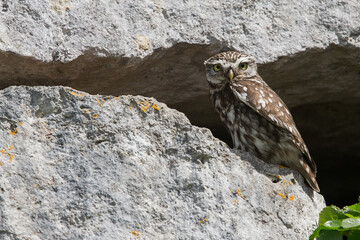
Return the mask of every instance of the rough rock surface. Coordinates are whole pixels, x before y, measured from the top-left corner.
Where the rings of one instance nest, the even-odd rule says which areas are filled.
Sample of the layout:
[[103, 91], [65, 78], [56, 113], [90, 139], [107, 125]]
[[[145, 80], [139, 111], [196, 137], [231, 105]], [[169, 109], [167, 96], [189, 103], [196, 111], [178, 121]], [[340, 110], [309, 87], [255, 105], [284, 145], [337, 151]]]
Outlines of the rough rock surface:
[[184, 115], [151, 98], [127, 96], [114, 97], [88, 94], [70, 88], [56, 87], [10, 87], [0, 91], [0, 195], [0, 238], [5, 240], [26, 239], [199, 239], [306, 239], [316, 226], [319, 211], [325, 206], [322, 196], [312, 192], [298, 173], [262, 162], [249, 156], [240, 156], [229, 149], [226, 144], [213, 137], [208, 129], [193, 126]]
[[67, 0], [53, 0], [41, 1], [25, 0], [20, 2], [4, 0], [2, 4], [2, 9], [0, 29], [1, 35], [1, 50], [10, 51], [23, 55], [31, 56], [43, 61], [60, 60], [68, 61], [73, 60], [89, 51], [93, 54], [104, 56], [122, 55], [128, 57], [137, 56], [142, 57], [150, 54], [157, 49], [170, 47], [177, 43], [184, 42], [192, 44], [205, 44], [220, 42], [225, 46], [231, 46], [255, 54], [258, 59], [268, 63], [270, 59], [274, 60], [279, 56], [285, 56], [312, 48], [325, 48], [331, 44], [347, 44], [360, 47], [360, 4], [357, 0], [347, 1], [298, 1], [294, 0], [258, 1], [243, 1], [225, 0], [220, 2], [213, 0], [204, 2], [192, 0], [188, 1], [154, 0], [104, 0], [91, 2], [84, 0], [73, 1]]
[[226, 49], [242, 50], [255, 56], [260, 63], [259, 72], [264, 79], [284, 100], [294, 115], [295, 121], [319, 168], [318, 180], [323, 194], [330, 202], [340, 205], [353, 203], [357, 199], [360, 182], [357, 171], [360, 167], [360, 109], [360, 0], [313, 1], [309, 0], [240, 1], [232, 0], [215, 1], [130, 0], [100, 0], [96, 1], [76, 0], [27, 0], [17, 1], [1, 0], [0, 8], [0, 89], [13, 85], [65, 85], [94, 94], [114, 95], [129, 94], [153, 97], [186, 114], [194, 125], [209, 127], [214, 134], [224, 140], [230, 140], [211, 104], [208, 95], [208, 89], [202, 62], [213, 54]]

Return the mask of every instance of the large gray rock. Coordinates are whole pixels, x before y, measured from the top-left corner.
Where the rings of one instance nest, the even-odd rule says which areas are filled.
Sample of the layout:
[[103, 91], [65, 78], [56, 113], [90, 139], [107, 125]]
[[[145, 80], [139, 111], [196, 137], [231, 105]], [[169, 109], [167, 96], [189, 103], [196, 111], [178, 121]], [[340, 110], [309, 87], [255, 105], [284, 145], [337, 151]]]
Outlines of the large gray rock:
[[[215, 135], [224, 140], [231, 141], [222, 125], [209, 100], [203, 61], [213, 54], [226, 49], [242, 50], [255, 56], [260, 64], [259, 71], [264, 80], [283, 98], [293, 114], [298, 127], [319, 168], [318, 179], [322, 192], [331, 202], [339, 205], [350, 204], [357, 200], [358, 190], [355, 186], [360, 185], [357, 171], [360, 167], [360, 113], [359, 109], [360, 101], [360, 0], [313, 1], [309, 0], [238, 1], [234, 0], [215, 1], [127, 0], [88, 1], [84, 0], [29, 0], [15, 1], [3, 0], [0, 4], [0, 89], [13, 85], [65, 85], [94, 94], [114, 95], [129, 94], [153, 97], [186, 114], [194, 125], [209, 127]], [[338, 174], [339, 178], [334, 178], [334, 172]]]
[[0, 48], [5, 51], [11, 51], [22, 55], [31, 56], [43, 61], [60, 60], [66, 61], [73, 60], [82, 55], [87, 51], [99, 56], [115, 56], [120, 55], [128, 57], [138, 56], [143, 57], [148, 55], [157, 49], [168, 48], [178, 43], [185, 42], [191, 44], [207, 44], [216, 42], [252, 53], [262, 62], [268, 62], [280, 56], [286, 56], [312, 48], [325, 48], [332, 44], [347, 44], [359, 47], [360, 25], [360, 1], [325, 1], [321, 2], [313, 1], [280, 0], [272, 1], [243, 1], [225, 0], [220, 3], [216, 1], [203, 1], [140, 0], [80, 1], [59, 0], [37, 1], [29, 0], [19, 1], [10, 1], [4, 0], [2, 4], [1, 25], [0, 23], [1, 43]]
[[224, 143], [213, 137], [208, 129], [192, 126], [184, 115], [151, 98], [124, 96], [117, 97], [92, 95], [69, 88], [57, 87], [10, 87], [0, 91], [0, 198], [0, 238], [5, 240], [26, 239], [30, 240], [47, 239], [306, 239], [316, 226], [319, 212], [325, 205], [322, 196], [310, 190], [300, 175], [289, 170], [270, 165], [246, 155], [240, 156], [227, 147]]

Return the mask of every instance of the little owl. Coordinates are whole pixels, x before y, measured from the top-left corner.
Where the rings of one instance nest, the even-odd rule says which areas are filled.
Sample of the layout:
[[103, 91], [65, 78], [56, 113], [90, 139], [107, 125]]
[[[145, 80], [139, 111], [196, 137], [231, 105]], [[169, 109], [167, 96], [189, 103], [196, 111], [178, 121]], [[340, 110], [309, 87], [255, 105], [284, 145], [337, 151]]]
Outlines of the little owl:
[[235, 150], [240, 149], [251, 153], [260, 159], [269, 163], [283, 165], [299, 171], [309, 184], [315, 191], [319, 192], [320, 190], [315, 177], [317, 170], [315, 162], [313, 161], [288, 109], [285, 104], [280, 98], [262, 79], [257, 72], [257, 66], [254, 57], [248, 55], [244, 53], [231, 51], [217, 54], [205, 61], [205, 65], [207, 73], [207, 79], [210, 86], [210, 94], [216, 110], [219, 114], [222, 121], [231, 135]]

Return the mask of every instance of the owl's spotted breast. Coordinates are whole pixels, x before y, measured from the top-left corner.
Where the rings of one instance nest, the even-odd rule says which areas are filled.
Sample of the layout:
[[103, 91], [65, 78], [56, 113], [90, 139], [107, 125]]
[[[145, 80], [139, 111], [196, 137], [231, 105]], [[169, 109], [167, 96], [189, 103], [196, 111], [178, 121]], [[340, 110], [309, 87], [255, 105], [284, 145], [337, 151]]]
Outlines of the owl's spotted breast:
[[232, 138], [235, 149], [241, 149], [255, 154], [259, 158], [271, 163], [285, 164], [276, 160], [278, 159], [273, 159], [276, 151], [272, 151], [278, 148], [279, 143], [286, 140], [276, 126], [260, 116], [252, 109], [244, 103], [240, 101], [236, 101], [236, 97], [233, 95], [229, 85], [228, 85], [221, 91], [211, 91], [211, 98], [215, 106], [216, 111], [218, 112], [222, 121], [230, 134]]

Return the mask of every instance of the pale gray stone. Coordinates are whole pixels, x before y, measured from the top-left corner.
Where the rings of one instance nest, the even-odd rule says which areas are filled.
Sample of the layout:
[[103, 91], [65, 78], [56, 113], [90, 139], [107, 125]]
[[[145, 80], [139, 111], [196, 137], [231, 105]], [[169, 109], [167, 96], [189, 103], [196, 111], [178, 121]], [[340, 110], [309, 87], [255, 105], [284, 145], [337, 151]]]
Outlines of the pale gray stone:
[[[152, 53], [156, 49], [167, 48], [182, 42], [193, 44], [208, 44], [219, 42], [225, 46], [248, 52], [256, 56], [260, 62], [267, 62], [275, 60], [278, 56], [287, 56], [313, 48], [325, 48], [332, 44], [360, 46], [360, 1], [298, 1], [294, 0], [258, 1], [243, 1], [225, 0], [220, 2], [213, 0], [207, 1], [135, 0], [115, 0], [85, 1], [56, 0], [36, 1], [32, 0], [14, 1], [3, 0], [0, 18], [1, 25], [6, 25], [6, 31], [0, 30], [1, 35], [0, 48], [4, 51], [10, 51], [27, 56], [31, 56], [44, 61], [58, 60], [67, 61], [73, 60], [87, 52], [100, 56], [108, 56], [143, 57]], [[140, 35], [150, 39], [149, 48], [138, 48], [136, 41]]]
[[110, 96], [92, 95], [69, 88], [59, 87], [10, 87], [0, 91], [0, 205], [0, 238], [8, 240], [23, 239], [33, 240], [42, 239], [306, 239], [316, 227], [319, 213], [325, 204], [322, 196], [312, 191], [306, 184], [300, 174], [273, 165], [269, 165], [248, 155], [234, 152], [225, 144], [212, 136], [209, 130], [191, 125], [185, 115], [153, 99], [139, 96]]

